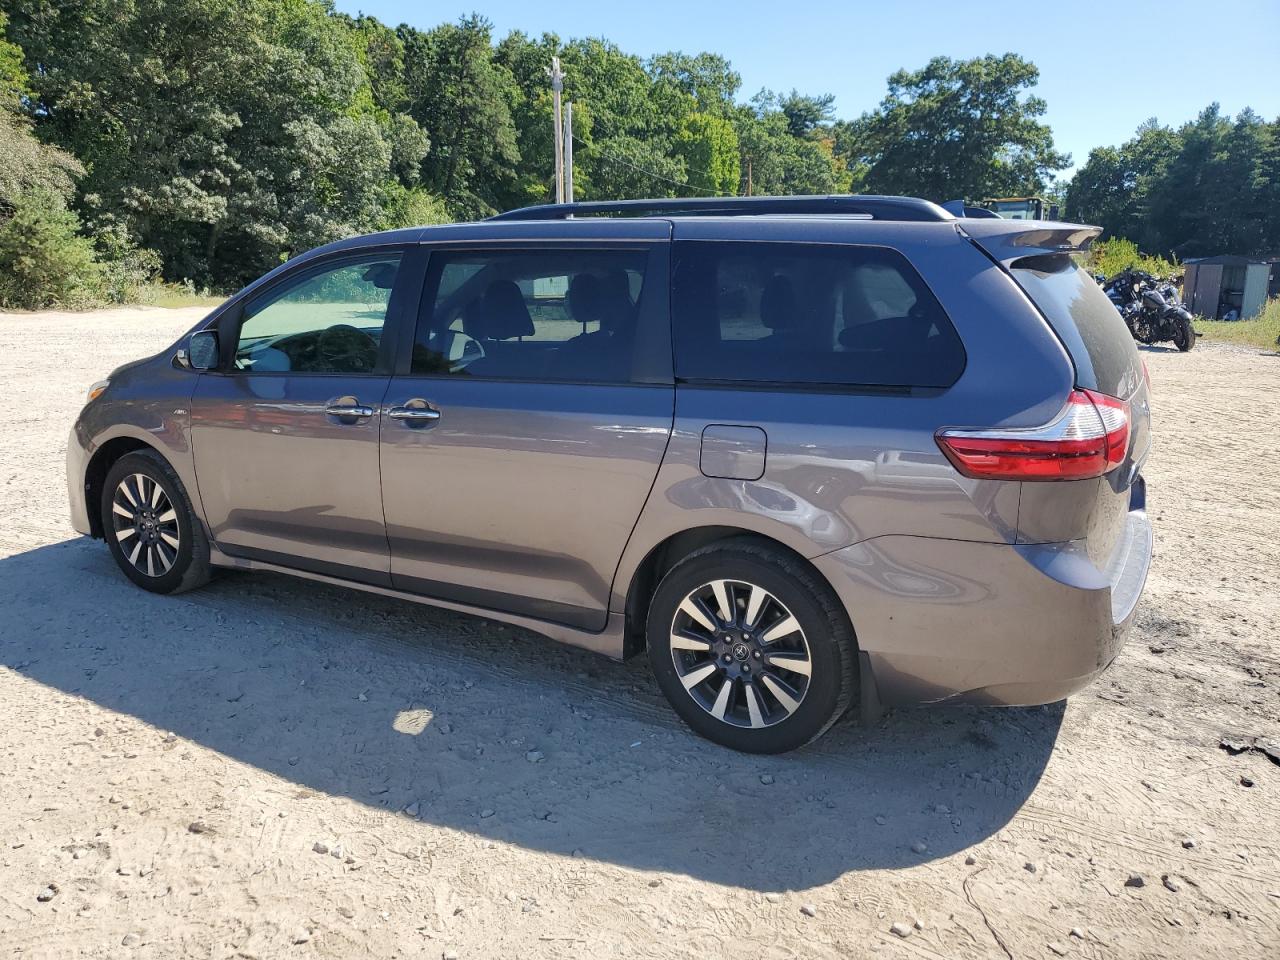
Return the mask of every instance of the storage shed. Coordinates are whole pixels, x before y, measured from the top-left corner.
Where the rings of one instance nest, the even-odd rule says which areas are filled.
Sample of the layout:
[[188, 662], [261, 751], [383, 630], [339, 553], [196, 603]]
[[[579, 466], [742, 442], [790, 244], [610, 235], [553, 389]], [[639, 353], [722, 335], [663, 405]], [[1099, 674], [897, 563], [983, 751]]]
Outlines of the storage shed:
[[1224, 255], [1186, 261], [1183, 285], [1185, 302], [1193, 314], [1212, 319], [1221, 319], [1233, 313], [1235, 318], [1244, 319], [1259, 314], [1268, 298], [1280, 291], [1280, 259], [1256, 259], [1240, 256]]

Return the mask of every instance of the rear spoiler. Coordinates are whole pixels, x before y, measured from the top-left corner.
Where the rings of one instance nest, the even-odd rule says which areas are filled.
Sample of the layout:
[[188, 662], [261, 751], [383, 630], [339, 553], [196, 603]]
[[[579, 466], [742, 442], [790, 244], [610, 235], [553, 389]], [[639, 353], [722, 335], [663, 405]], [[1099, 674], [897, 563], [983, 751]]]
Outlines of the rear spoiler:
[[992, 257], [1006, 266], [1019, 259], [1055, 254], [1084, 252], [1101, 232], [1101, 227], [1060, 222], [995, 219], [973, 219], [964, 221], [956, 227], [976, 243]]

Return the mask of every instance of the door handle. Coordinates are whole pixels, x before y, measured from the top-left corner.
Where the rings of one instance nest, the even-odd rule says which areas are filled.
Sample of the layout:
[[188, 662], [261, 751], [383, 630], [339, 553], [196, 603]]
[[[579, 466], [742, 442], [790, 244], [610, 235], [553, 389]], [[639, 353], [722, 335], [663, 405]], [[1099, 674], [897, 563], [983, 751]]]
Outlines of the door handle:
[[[371, 418], [375, 412], [373, 408], [356, 402], [347, 402], [338, 401], [329, 403], [325, 408], [325, 413], [330, 416], [341, 418]], [[349, 398], [343, 398], [344, 401]]]
[[404, 421], [408, 427], [439, 420], [441, 416], [440, 411], [431, 407], [424, 400], [410, 400], [406, 404], [392, 407], [386, 412], [391, 419]]

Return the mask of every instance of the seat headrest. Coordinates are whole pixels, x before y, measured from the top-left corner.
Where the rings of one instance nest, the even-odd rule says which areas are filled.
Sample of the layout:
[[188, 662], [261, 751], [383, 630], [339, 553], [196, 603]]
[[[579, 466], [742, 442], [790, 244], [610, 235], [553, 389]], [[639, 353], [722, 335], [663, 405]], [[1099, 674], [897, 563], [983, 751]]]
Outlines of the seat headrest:
[[763, 325], [767, 328], [775, 331], [796, 329], [798, 327], [797, 306], [793, 286], [789, 278], [781, 275], [774, 275], [765, 286], [760, 299], [760, 318]]
[[600, 279], [591, 274], [582, 273], [574, 276], [570, 284], [567, 296], [569, 309], [574, 320], [583, 324], [600, 320], [603, 306], [603, 289]]
[[636, 319], [636, 306], [631, 297], [630, 284], [627, 273], [619, 268], [606, 273], [601, 281], [602, 303], [602, 313], [601, 320], [602, 328], [614, 333], [628, 331], [633, 327]]
[[518, 285], [512, 280], [496, 280], [490, 283], [483, 296], [467, 312], [463, 327], [468, 334], [478, 339], [501, 340], [533, 335], [535, 328], [526, 303]]

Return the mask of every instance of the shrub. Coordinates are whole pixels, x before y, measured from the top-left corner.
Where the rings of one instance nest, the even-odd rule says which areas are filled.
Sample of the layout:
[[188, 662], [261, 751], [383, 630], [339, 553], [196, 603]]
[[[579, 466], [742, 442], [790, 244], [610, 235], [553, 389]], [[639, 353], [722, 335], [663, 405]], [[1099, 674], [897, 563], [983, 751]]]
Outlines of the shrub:
[[149, 298], [153, 289], [160, 279], [163, 258], [153, 250], [139, 247], [121, 225], [99, 226], [94, 235], [100, 270], [94, 289], [94, 299], [110, 304], [142, 303]]
[[449, 223], [452, 219], [449, 215], [443, 199], [421, 188], [405, 188], [397, 184], [389, 189], [383, 222], [379, 225], [381, 229], [388, 229]]
[[34, 309], [51, 306], [80, 307], [91, 303], [101, 274], [92, 243], [78, 234], [78, 218], [56, 195], [44, 190], [36, 190], [21, 195], [14, 200], [12, 216], [0, 226], [0, 306]]
[[1177, 275], [1181, 274], [1181, 266], [1174, 261], [1170, 261], [1158, 256], [1142, 255], [1134, 242], [1123, 238], [1116, 237], [1094, 244], [1083, 259], [1083, 266], [1092, 273], [1100, 273], [1109, 278], [1131, 266], [1161, 277]]

